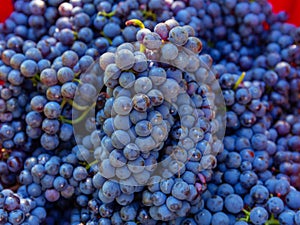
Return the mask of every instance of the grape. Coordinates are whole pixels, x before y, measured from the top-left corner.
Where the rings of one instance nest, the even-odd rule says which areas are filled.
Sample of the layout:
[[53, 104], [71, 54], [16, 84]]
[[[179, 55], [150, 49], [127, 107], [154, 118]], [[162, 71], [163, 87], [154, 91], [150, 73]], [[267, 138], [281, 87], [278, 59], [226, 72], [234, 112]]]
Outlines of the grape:
[[143, 120], [139, 122], [135, 125], [135, 130], [137, 135], [144, 137], [149, 135], [151, 133], [152, 129], [152, 125], [149, 121]]
[[171, 196], [167, 198], [166, 203], [167, 206], [170, 211], [175, 212], [181, 208], [182, 206], [182, 202], [174, 197], [172, 196]]
[[106, 67], [105, 72], [105, 78], [104, 82], [106, 83], [109, 79], [117, 79], [120, 75], [121, 71], [120, 70], [115, 63], [111, 63], [113, 64], [110, 64]]
[[146, 47], [147, 48], [151, 50], [154, 50], [159, 49], [162, 44], [161, 39], [161, 37], [156, 33], [152, 32], [150, 33], [146, 33], [143, 39], [142, 38], [143, 43]]
[[136, 28], [132, 26], [128, 27], [125, 27], [125, 28], [122, 33], [122, 34], [124, 37], [124, 38], [127, 42], [131, 42], [135, 41], [136, 34], [137, 32], [137, 28]]
[[144, 94], [151, 90], [152, 88], [152, 83], [150, 79], [146, 77], [140, 77], [142, 78], [138, 78], [135, 82], [134, 85], [134, 89], [136, 93], [140, 93]]
[[162, 40], [167, 40], [169, 31], [169, 28], [167, 24], [163, 23], [158, 23], [154, 28], [154, 32], [158, 34], [160, 35], [158, 36], [160, 36]]
[[82, 100], [91, 101], [95, 100], [95, 99], [97, 96], [97, 92], [95, 87], [91, 84], [86, 83], [81, 85], [80, 84], [78, 91], [79, 94], [82, 99]]
[[182, 182], [176, 182], [173, 187], [172, 190], [172, 195], [178, 199], [180, 200], [184, 200], [187, 196], [189, 191], [189, 188], [187, 183], [180, 181]]
[[202, 43], [200, 39], [193, 37], [189, 37], [187, 41], [184, 46], [186, 49], [190, 50], [194, 53], [197, 54], [201, 52], [202, 48]]
[[21, 63], [20, 70], [23, 76], [28, 77], [32, 77], [38, 73], [38, 67], [36, 62], [32, 60], [28, 60], [30, 59], [26, 60], [25, 60]]
[[236, 213], [240, 212], [243, 208], [243, 199], [240, 197], [234, 194], [229, 194], [231, 195], [226, 196], [224, 203], [225, 203], [225, 206], [228, 211], [232, 213]]
[[180, 88], [177, 82], [172, 79], [168, 78], [160, 87], [160, 91], [162, 92], [165, 97], [166, 100], [172, 99], [177, 97], [179, 92], [179, 88]]
[[221, 212], [217, 212], [219, 213], [215, 213], [212, 217], [211, 225], [212, 224], [218, 224], [222, 223], [225, 224], [229, 224], [229, 220], [228, 216], [225, 213]]
[[117, 150], [114, 150], [110, 153], [109, 158], [110, 162], [112, 166], [117, 168], [122, 167], [126, 164], [127, 161], [122, 152]]
[[[113, 119], [114, 125], [111, 129], [110, 133], [112, 133], [112, 132], [114, 128], [117, 129], [126, 130], [130, 129], [131, 125], [131, 122], [129, 116], [120, 116], [118, 115]], [[107, 121], [106, 119], [105, 123]]]
[[133, 102], [130, 98], [123, 96], [119, 96], [121, 97], [116, 98], [113, 105], [113, 109], [120, 115], [128, 115], [132, 109], [132, 105], [134, 104], [134, 99]]
[[22, 84], [24, 80], [24, 78], [19, 71], [15, 70], [13, 70], [9, 72], [7, 79], [11, 84], [18, 86]]
[[176, 45], [175, 45], [171, 43], [167, 43], [163, 45], [161, 50], [162, 54], [162, 57], [167, 60], [173, 60], [177, 57], [178, 53], [178, 49], [177, 49]]
[[176, 216], [170, 211], [169, 210], [165, 204], [159, 207], [158, 208], [157, 213], [158, 215], [163, 221], [170, 220]]
[[256, 224], [260, 224], [266, 222], [268, 218], [268, 214], [266, 210], [264, 208], [260, 207], [256, 207], [252, 209], [250, 213], [250, 219], [252, 223]]
[[140, 137], [136, 138], [135, 144], [140, 148], [143, 153], [148, 153], [156, 147], [156, 143], [154, 139], [154, 138], [150, 137], [152, 136], [148, 136], [146, 137]]
[[41, 144], [45, 149], [50, 150], [54, 150], [59, 144], [59, 140], [57, 135], [50, 135], [46, 133], [44, 133], [41, 137], [41, 141], [40, 139]]
[[286, 201], [287, 204], [290, 208], [295, 209], [297, 208], [298, 204], [295, 200], [295, 199], [299, 194], [299, 192], [297, 191], [290, 191], [286, 197], [285, 201]]
[[62, 56], [62, 64], [65, 66], [72, 68], [78, 61], [78, 55], [73, 51], [69, 50], [69, 51], [64, 52]]
[[41, 186], [35, 183], [33, 183], [29, 185], [28, 188], [28, 192], [29, 196], [36, 197], [40, 196], [42, 192]]
[[138, 30], [136, 34], [136, 39], [137, 41], [142, 42], [146, 34], [150, 34], [151, 32], [152, 31], [146, 28], [144, 28], [139, 30]]
[[49, 103], [45, 104], [44, 109], [44, 113], [47, 118], [52, 119], [57, 119], [59, 116], [61, 112], [61, 109], [59, 104], [55, 102], [47, 102]]
[[196, 222], [200, 223], [200, 222], [204, 224], [210, 224], [211, 222], [212, 217], [211, 213], [208, 210], [204, 209], [202, 210], [195, 215], [195, 218]]
[[120, 215], [123, 221], [129, 221], [134, 219], [132, 218], [135, 218], [137, 213], [135, 209], [134, 205], [130, 205], [122, 207], [120, 211]]
[[129, 50], [125, 49], [120, 49], [122, 50], [117, 51], [115, 55], [115, 62], [118, 67], [123, 70], [127, 70], [131, 68], [134, 64], [135, 60], [134, 58], [134, 54]]
[[143, 172], [145, 167], [144, 168], [145, 163], [143, 158], [139, 156], [139, 157], [134, 160], [130, 160], [127, 165], [129, 170], [133, 173], [139, 173]]
[[40, 49], [35, 48], [31, 47], [33, 48], [29, 48], [25, 53], [25, 56], [29, 59], [33, 60], [37, 62], [38, 62], [42, 59], [42, 55], [40, 51], [38, 50]]
[[144, 94], [139, 93], [141, 94], [136, 94], [132, 99], [133, 108], [137, 111], [140, 112], [146, 112], [151, 103], [150, 104], [150, 100], [148, 96]]
[[170, 30], [168, 40], [177, 45], [181, 46], [185, 44], [187, 42], [188, 38], [188, 34], [186, 30], [183, 28], [178, 26], [176, 27], [175, 27]]
[[122, 166], [124, 167], [120, 167], [116, 168], [116, 175], [119, 179], [123, 180], [127, 179], [131, 176], [131, 172], [128, 168], [127, 166]]
[[189, 62], [189, 58], [187, 54], [188, 53], [183, 52], [185, 51], [180, 51], [182, 52], [179, 52], [177, 56], [172, 62], [172, 64], [176, 67], [180, 69], [184, 69], [188, 64]]
[[104, 26], [103, 31], [106, 36], [110, 38], [112, 38], [116, 36], [121, 33], [121, 29], [119, 25], [119, 24], [112, 22], [113, 23], [108, 23]]
[[22, 223], [25, 219], [25, 215], [23, 211], [21, 210], [15, 210], [11, 212], [10, 212], [8, 217], [8, 221], [13, 224], [18, 224]]
[[208, 199], [207, 204], [208, 209], [212, 212], [218, 212], [222, 211], [223, 207], [223, 199], [219, 196], [215, 195]]
[[73, 172], [73, 177], [76, 181], [80, 181], [85, 179], [87, 176], [88, 175], [86, 169], [84, 167], [78, 166], [80, 167], [76, 167]]
[[121, 149], [126, 146], [126, 145], [130, 143], [130, 137], [128, 133], [122, 130], [117, 130], [115, 131], [114, 131], [111, 137], [112, 144], [115, 148], [120, 149]]
[[43, 131], [44, 131], [48, 134], [53, 135], [57, 133], [59, 131], [60, 125], [58, 120], [53, 120], [45, 119], [44, 121], [43, 119], [42, 127]]
[[7, 211], [12, 211], [18, 208], [20, 203], [20, 198], [17, 196], [12, 194], [7, 196], [6, 197], [3, 203], [4, 203], [3, 205], [4, 209], [9, 210]]
[[151, 80], [154, 86], [155, 85], [159, 85], [163, 84], [166, 80], [166, 75], [167, 77], [166, 73], [164, 69], [159, 67], [152, 67], [149, 73], [149, 77]]
[[135, 61], [133, 66], [133, 70], [137, 72], [143, 72], [147, 70], [148, 64], [147, 60], [144, 54], [135, 54]]
[[70, 68], [66, 67], [63, 67], [59, 69], [57, 73], [57, 78], [60, 83], [65, 83], [73, 80], [74, 78], [74, 74], [72, 70]]
[[37, 95], [39, 96], [36, 96], [31, 99], [31, 103], [30, 104], [33, 110], [38, 112], [42, 112], [43, 110], [44, 105], [48, 102], [47, 101], [43, 96]]
[[119, 78], [120, 87], [121, 85], [124, 88], [131, 88], [134, 84], [135, 79], [135, 75], [131, 72], [122, 72]]
[[270, 213], [275, 213], [277, 214], [282, 212], [283, 210], [284, 203], [283, 202], [280, 198], [276, 197], [274, 197], [270, 198], [267, 202], [267, 208]]

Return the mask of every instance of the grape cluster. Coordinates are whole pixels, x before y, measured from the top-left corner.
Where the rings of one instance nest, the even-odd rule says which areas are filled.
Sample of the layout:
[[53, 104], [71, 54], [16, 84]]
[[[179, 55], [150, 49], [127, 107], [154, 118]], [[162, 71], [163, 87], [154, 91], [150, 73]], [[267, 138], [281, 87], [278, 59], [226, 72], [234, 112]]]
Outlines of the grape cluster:
[[1, 201], [1, 206], [0, 213], [1, 217], [0, 222], [3, 224], [7, 223], [14, 224], [23, 224], [21, 223], [30, 224], [38, 224], [42, 222], [46, 217], [46, 212], [45, 208], [40, 205], [34, 200], [30, 198], [25, 197], [21, 197], [21, 196], [8, 189], [0, 191]]
[[[216, 102], [215, 98], [221, 94], [218, 90], [218, 82], [211, 77], [209, 67], [195, 55], [200, 52], [202, 44], [200, 40], [190, 35], [194, 34], [192, 27], [182, 27], [174, 20], [166, 20], [168, 38], [164, 41], [155, 25], [153, 32], [145, 28], [139, 20], [129, 20], [126, 25], [138, 25], [142, 27], [136, 34], [138, 42], [121, 44], [114, 52], [103, 53], [99, 60], [99, 64], [86, 73], [90, 75], [96, 68], [98, 72], [92, 75], [97, 76], [103, 87], [98, 87], [89, 82], [79, 84], [79, 91], [74, 99], [75, 104], [85, 101], [91, 104], [97, 99], [95, 94], [99, 88], [107, 93], [103, 109], [99, 110], [96, 117], [98, 128], [103, 132], [99, 141], [99, 146], [95, 146], [94, 156], [99, 167], [97, 177], [104, 179], [99, 186], [99, 198], [103, 204], [110, 204], [110, 212], [112, 207], [121, 207], [120, 216], [123, 221], [133, 221], [136, 216], [127, 214], [131, 208], [135, 209], [137, 203], [134, 199], [139, 198], [142, 203], [143, 212], [147, 214], [147, 218], [140, 218], [141, 223], [146, 223], [150, 219], [166, 221], [187, 215], [191, 209], [199, 207], [200, 195], [206, 188], [206, 174], [211, 174], [212, 169], [217, 165], [215, 156], [223, 150], [222, 143], [216, 133], [222, 130], [217, 128], [223, 125], [215, 115], [222, 116], [217, 110], [222, 105], [222, 101]], [[173, 48], [177, 53], [168, 59], [169, 47]], [[82, 131], [81, 127], [75, 126], [76, 133]], [[87, 147], [78, 150], [84, 155]], [[105, 206], [98, 205], [102, 217], [101, 209]], [[106, 217], [113, 216], [111, 211]], [[88, 153], [86, 160], [90, 159]], [[170, 29], [172, 23], [174, 27]]]
[[289, 178], [291, 185], [298, 189], [300, 184], [298, 176], [299, 166], [299, 133], [298, 129], [299, 125], [299, 117], [292, 115], [286, 115], [283, 117], [274, 124], [274, 130], [276, 130], [278, 135], [276, 141], [277, 151], [274, 155], [274, 170], [278, 170], [277, 172], [285, 175]]
[[[32, 86], [30, 82], [27, 82], [21, 73], [20, 68], [21, 64], [25, 57], [22, 57], [22, 54], [18, 54], [13, 50], [8, 48], [4, 41], [1, 45], [1, 52], [4, 60], [1, 60], [0, 73], [1, 80], [5, 82], [0, 87], [0, 145], [1, 151], [0, 155], [1, 165], [0, 173], [2, 186], [5, 187], [14, 186], [17, 181], [16, 176], [23, 166], [24, 161], [28, 153], [30, 153], [36, 144], [27, 134], [26, 129], [26, 125], [24, 122], [26, 113], [29, 111], [29, 105], [30, 99], [34, 96], [35, 92], [31, 93], [30, 94]], [[23, 41], [14, 37], [9, 38], [10, 43], [18, 42], [14, 44], [22, 44]]]
[[0, 224], [133, 224], [220, 224], [229, 225], [266, 224], [300, 224], [299, 197], [299, 89], [300, 29], [286, 22], [287, 16], [284, 12], [274, 14], [268, 0], [252, 1], [228, 0], [177, 0], [173, 1], [159, 0], [69, 0], [15, 0], [14, 11], [6, 21], [0, 25]]

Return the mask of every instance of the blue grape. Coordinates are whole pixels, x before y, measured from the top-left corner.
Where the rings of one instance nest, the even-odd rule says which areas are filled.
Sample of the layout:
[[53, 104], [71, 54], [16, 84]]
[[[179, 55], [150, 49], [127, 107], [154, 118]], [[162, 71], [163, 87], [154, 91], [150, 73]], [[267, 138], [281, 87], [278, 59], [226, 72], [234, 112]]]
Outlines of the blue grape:
[[230, 212], [235, 214], [241, 212], [244, 206], [244, 204], [243, 199], [239, 196], [235, 194], [231, 194], [227, 196], [226, 197], [224, 202], [225, 204], [225, 208]]
[[188, 33], [184, 28], [177, 26], [179, 27], [174, 27], [174, 28], [170, 30], [168, 40], [177, 45], [181, 46], [185, 44], [187, 42], [188, 38]]
[[28, 77], [32, 77], [38, 73], [38, 67], [36, 62], [32, 60], [27, 59], [29, 60], [27, 60], [23, 61], [20, 67], [20, 70], [23, 75], [23, 76]]
[[178, 49], [177, 49], [176, 45], [175, 45], [171, 43], [167, 43], [163, 45], [161, 51], [163, 59], [169, 60], [173, 60], [177, 57], [178, 53]]
[[104, 33], [107, 37], [112, 38], [120, 34], [121, 33], [121, 29], [119, 25], [120, 24], [112, 23], [106, 23], [108, 24], [104, 25], [103, 30]]
[[227, 225], [229, 224], [229, 219], [228, 217], [225, 213], [221, 212], [216, 212], [218, 213], [213, 214], [211, 222], [212, 225], [222, 224]]
[[212, 212], [218, 212], [222, 211], [223, 207], [223, 199], [219, 196], [215, 195], [208, 199], [208, 200], [206, 204], [207, 204], [207, 208]]
[[146, 33], [142, 41], [142, 42], [145, 46], [147, 48], [151, 50], [156, 50], [160, 48], [162, 44], [161, 37], [156, 33], [152, 32], [150, 33]]
[[285, 200], [288, 206], [293, 209], [297, 209], [298, 207], [298, 202], [296, 200], [299, 194], [299, 193], [300, 192], [296, 191], [293, 190], [289, 192], [286, 197]]
[[130, 51], [126, 49], [121, 49], [115, 53], [115, 62], [118, 67], [123, 70], [127, 70], [131, 68], [134, 64], [135, 60], [134, 58], [134, 54]]
[[268, 212], [262, 207], [258, 207], [260, 206], [253, 208], [250, 212], [250, 219], [252, 223], [256, 224], [260, 224], [265, 223], [268, 219]]

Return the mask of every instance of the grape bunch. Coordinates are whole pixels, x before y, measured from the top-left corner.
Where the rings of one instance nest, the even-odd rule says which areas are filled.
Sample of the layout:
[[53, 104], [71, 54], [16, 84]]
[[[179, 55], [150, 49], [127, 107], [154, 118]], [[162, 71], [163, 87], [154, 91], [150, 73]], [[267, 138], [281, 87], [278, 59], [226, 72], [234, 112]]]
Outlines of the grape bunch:
[[[0, 142], [1, 154], [0, 158], [1, 168], [0, 172], [1, 178], [1, 185], [4, 187], [14, 186], [17, 181], [16, 175], [19, 173], [23, 166], [24, 161], [26, 158], [33, 150], [36, 145], [35, 141], [31, 139], [26, 131], [25, 116], [29, 109], [30, 100], [37, 92], [31, 92], [32, 84], [27, 82], [20, 69], [27, 63], [22, 64], [25, 58], [22, 54], [15, 53], [18, 51], [15, 45], [21, 45], [23, 42], [20, 38], [14, 37], [9, 38], [9, 43], [12, 49], [9, 49], [6, 43], [1, 43], [1, 51], [3, 60], [1, 60], [0, 73], [1, 80], [3, 80], [4, 84], [0, 86]], [[28, 51], [28, 57], [30, 57], [30, 51]]]
[[[79, 83], [77, 94], [74, 99], [75, 105], [85, 101], [92, 105], [97, 98], [96, 93], [103, 91], [107, 93], [103, 109], [97, 112], [95, 128], [100, 130], [101, 136], [98, 146], [93, 145], [95, 162], [99, 166], [97, 175], [106, 181], [99, 188], [99, 197], [102, 203], [110, 205], [136, 208], [135, 198], [140, 198], [147, 214], [156, 220], [168, 221], [187, 215], [193, 207], [199, 207], [200, 196], [206, 187], [206, 180], [216, 164], [216, 155], [223, 151], [221, 139], [222, 125], [222, 100], [214, 101], [221, 94], [217, 81], [213, 78], [209, 67], [196, 56], [201, 50], [201, 41], [197, 38], [192, 36], [194, 32], [191, 27], [182, 27], [174, 20], [166, 21], [165, 26], [168, 30], [169, 35], [167, 39], [160, 35], [156, 26], [153, 32], [145, 28], [140, 20], [129, 20], [126, 25], [137, 25], [141, 28], [136, 35], [138, 42], [121, 44], [114, 52], [104, 53], [99, 60], [99, 64], [95, 66], [82, 77], [91, 76], [100, 81], [103, 86], [96, 85], [89, 81]], [[89, 163], [91, 156], [87, 153], [87, 147], [78, 149]], [[135, 216], [122, 214], [120, 218], [124, 221], [134, 220]], [[75, 125], [75, 134], [83, 135], [82, 125]], [[92, 130], [84, 136], [91, 137], [97, 130]], [[170, 48], [174, 50], [176, 54], [168, 55]], [[170, 29], [172, 23], [174, 27]]]
[[14, 224], [23, 224], [21, 223], [30, 224], [38, 224], [42, 222], [46, 217], [46, 212], [45, 208], [38, 204], [37, 201], [27, 197], [22, 197], [19, 195], [8, 189], [0, 191], [1, 201], [1, 206], [0, 213], [1, 217], [0, 222], [3, 224], [7, 223]]
[[292, 115], [286, 115], [286, 117], [283, 117], [274, 124], [274, 129], [277, 131], [278, 135], [276, 142], [277, 148], [278, 149], [274, 156], [274, 170], [279, 170], [276, 171], [289, 177], [291, 185], [299, 190], [299, 185], [300, 185], [298, 176], [299, 166], [299, 159], [298, 161], [299, 155], [299, 117]]

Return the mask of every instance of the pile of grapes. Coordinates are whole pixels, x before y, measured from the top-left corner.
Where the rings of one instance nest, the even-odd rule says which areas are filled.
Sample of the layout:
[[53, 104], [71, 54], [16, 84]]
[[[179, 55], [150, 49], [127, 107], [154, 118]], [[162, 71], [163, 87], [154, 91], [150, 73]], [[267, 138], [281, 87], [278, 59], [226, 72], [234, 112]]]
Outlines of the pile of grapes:
[[300, 29], [285, 22], [289, 16], [285, 13], [273, 14], [271, 5], [264, 0], [71, 0], [14, 0], [14, 13], [0, 25], [0, 225], [83, 225], [244, 225], [300, 225]]

